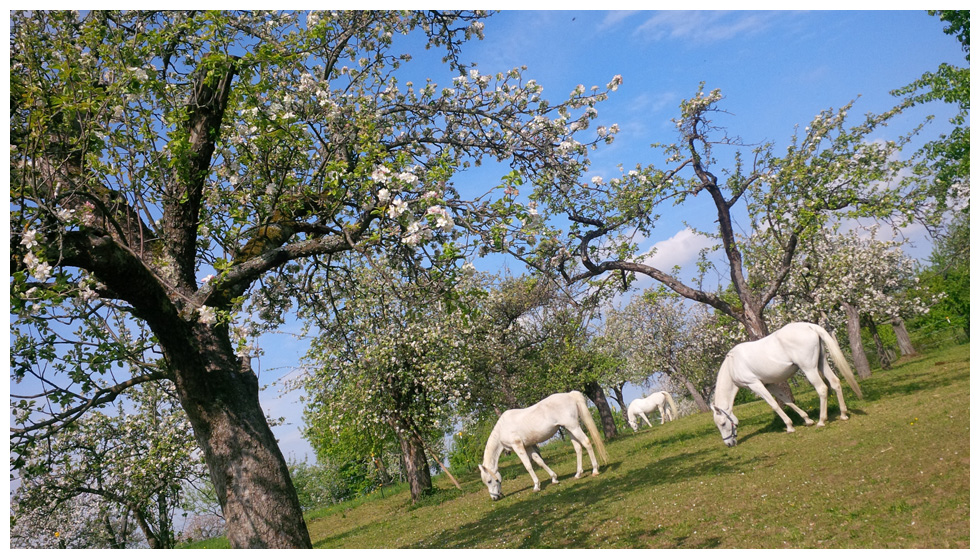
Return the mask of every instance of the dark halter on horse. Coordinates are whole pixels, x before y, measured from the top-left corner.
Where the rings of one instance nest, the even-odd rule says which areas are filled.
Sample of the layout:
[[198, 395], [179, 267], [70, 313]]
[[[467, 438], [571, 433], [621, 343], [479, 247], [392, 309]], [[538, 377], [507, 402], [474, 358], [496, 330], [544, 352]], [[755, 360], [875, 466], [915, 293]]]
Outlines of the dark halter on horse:
[[723, 437], [723, 442], [727, 441], [730, 439], [734, 441], [737, 437], [737, 424], [734, 418], [726, 411], [720, 408], [715, 407], [715, 409], [725, 415], [732, 425], [731, 433], [727, 436]]

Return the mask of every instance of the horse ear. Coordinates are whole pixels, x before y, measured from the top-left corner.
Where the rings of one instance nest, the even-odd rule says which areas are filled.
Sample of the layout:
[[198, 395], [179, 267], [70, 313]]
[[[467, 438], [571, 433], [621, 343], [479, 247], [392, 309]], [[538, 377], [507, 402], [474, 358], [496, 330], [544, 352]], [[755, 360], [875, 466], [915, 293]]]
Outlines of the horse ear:
[[479, 464], [479, 468], [482, 473], [484, 473], [489, 474], [489, 473], [483, 464]]

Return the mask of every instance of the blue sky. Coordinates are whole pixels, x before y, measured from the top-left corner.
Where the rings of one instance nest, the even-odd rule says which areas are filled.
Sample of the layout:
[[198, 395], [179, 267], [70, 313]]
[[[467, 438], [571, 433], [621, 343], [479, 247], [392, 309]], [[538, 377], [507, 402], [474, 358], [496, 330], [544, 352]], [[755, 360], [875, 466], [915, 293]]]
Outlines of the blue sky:
[[[817, 113], [858, 99], [850, 114], [857, 118], [868, 112], [883, 112], [899, 101], [888, 92], [905, 85], [943, 62], [964, 66], [966, 62], [957, 40], [943, 33], [941, 20], [920, 9], [897, 11], [521, 11], [497, 13], [486, 22], [484, 40], [467, 45], [462, 59], [475, 62], [483, 74], [526, 65], [525, 77], [534, 79], [544, 86], [543, 97], [559, 103], [579, 84], [604, 86], [615, 74], [623, 75], [623, 84], [607, 101], [600, 104], [597, 124], [618, 124], [621, 131], [614, 143], [593, 153], [591, 176], [615, 177], [621, 163], [627, 170], [637, 164], [664, 163], [649, 144], [677, 140], [672, 119], [682, 99], [692, 97], [703, 80], [707, 89], [720, 88], [725, 96], [719, 107], [731, 114], [719, 115], [715, 122], [749, 143], [774, 142], [778, 153], [789, 144], [795, 125], [804, 128]], [[643, 249], [657, 245], [660, 266], [691, 265], [704, 242], [685, 231], [684, 218], [707, 227], [713, 218], [704, 212], [703, 224], [689, 213], [665, 216]], [[263, 403], [270, 415], [287, 417], [287, 424], [274, 429], [288, 458], [314, 457], [300, 433], [302, 409], [298, 393], [282, 393], [276, 384], [263, 391]], [[306, 346], [285, 333], [262, 339], [267, 354], [260, 360], [262, 383], [270, 383], [293, 372]], [[935, 104], [899, 117], [888, 129], [892, 139], [921, 121], [926, 114], [937, 114], [936, 122], [924, 131], [927, 138], [945, 130], [953, 109]], [[915, 257], [926, 257], [930, 247], [921, 230], [911, 227], [902, 233], [917, 243], [908, 252]], [[522, 270], [517, 262], [498, 259], [475, 263], [481, 269], [496, 269], [506, 264], [515, 274]], [[463, 175], [456, 178], [458, 188], [492, 186], [476, 184], [487, 178]]]

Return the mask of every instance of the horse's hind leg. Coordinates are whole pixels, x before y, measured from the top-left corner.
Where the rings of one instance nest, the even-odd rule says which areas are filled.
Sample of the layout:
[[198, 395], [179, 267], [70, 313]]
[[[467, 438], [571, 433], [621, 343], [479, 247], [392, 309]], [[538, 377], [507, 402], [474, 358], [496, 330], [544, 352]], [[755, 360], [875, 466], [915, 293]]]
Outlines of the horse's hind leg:
[[834, 373], [827, 363], [826, 355], [822, 353], [820, 365], [822, 374], [836, 394], [840, 409], [840, 419], [845, 420], [849, 419], [846, 406], [844, 400], [842, 385], [839, 379]]
[[576, 455], [576, 462], [577, 466], [576, 473], [574, 477], [577, 479], [581, 477], [583, 473], [582, 448], [582, 444], [573, 436], [571, 441]]
[[820, 399], [820, 415], [817, 424], [818, 428], [824, 426], [827, 420], [827, 409], [828, 389], [818, 368], [808, 369], [801, 368], [808, 380], [814, 387]]
[[559, 483], [556, 473], [548, 467], [541, 457], [538, 447], [535, 445], [531, 446], [526, 448], [532, 460], [545, 470], [550, 475], [552, 483], [556, 484]]
[[577, 472], [575, 477], [580, 478], [583, 472], [582, 461], [582, 446], [586, 449], [589, 455], [593, 467], [593, 471], [592, 475], [598, 475], [598, 463], [591, 443], [583, 430], [577, 425], [568, 429], [569, 433], [572, 437], [572, 442], [576, 452], [577, 460]]

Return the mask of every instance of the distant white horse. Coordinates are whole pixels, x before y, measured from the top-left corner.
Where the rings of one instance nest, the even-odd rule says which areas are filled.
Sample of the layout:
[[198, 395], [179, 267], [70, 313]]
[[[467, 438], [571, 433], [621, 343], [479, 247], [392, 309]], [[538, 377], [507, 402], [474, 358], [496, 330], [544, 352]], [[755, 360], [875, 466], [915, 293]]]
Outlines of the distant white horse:
[[730, 447], [737, 445], [737, 419], [732, 412], [735, 397], [739, 388], [748, 388], [767, 402], [786, 424], [787, 432], [794, 432], [791, 420], [781, 408], [784, 403], [801, 415], [807, 425], [813, 424], [805, 412], [793, 404], [787, 381], [797, 370], [801, 370], [820, 396], [820, 418], [816, 426], [823, 426], [827, 419], [827, 407], [828, 391], [824, 378], [836, 392], [842, 421], [848, 419], [841, 384], [827, 363], [827, 356], [821, 343], [826, 344], [833, 361], [858, 397], [863, 398], [860, 388], [836, 341], [821, 327], [815, 324], [798, 322], [789, 324], [762, 339], [738, 344], [727, 355], [719, 371], [713, 404], [714, 420], [726, 445]]
[[[634, 431], [638, 431], [638, 426], [637, 417], [641, 418], [648, 426], [653, 427], [646, 415], [656, 409], [658, 409], [661, 415], [661, 424], [664, 424], [665, 420], [671, 421], [676, 418], [677, 412], [675, 403], [670, 393], [666, 391], [652, 393], [652, 394], [644, 398], [640, 398], [632, 400], [627, 408], [628, 423]], [[669, 411], [664, 408], [665, 402], [669, 407]]]
[[501, 477], [498, 470], [498, 461], [503, 450], [511, 450], [517, 454], [534, 482], [534, 491], [540, 491], [540, 483], [532, 468], [529, 456], [550, 475], [552, 483], [558, 483], [557, 475], [543, 462], [536, 444], [549, 440], [562, 426], [571, 437], [577, 460], [576, 479], [583, 475], [582, 458], [582, 447], [586, 447], [593, 466], [593, 475], [598, 475], [598, 465], [592, 444], [579, 425], [580, 421], [585, 424], [603, 461], [607, 462], [608, 458], [602, 441], [586, 404], [584, 395], [576, 390], [572, 392], [554, 394], [527, 408], [508, 410], [502, 413], [488, 439], [482, 464], [479, 466], [482, 478], [493, 500], [501, 499]]

